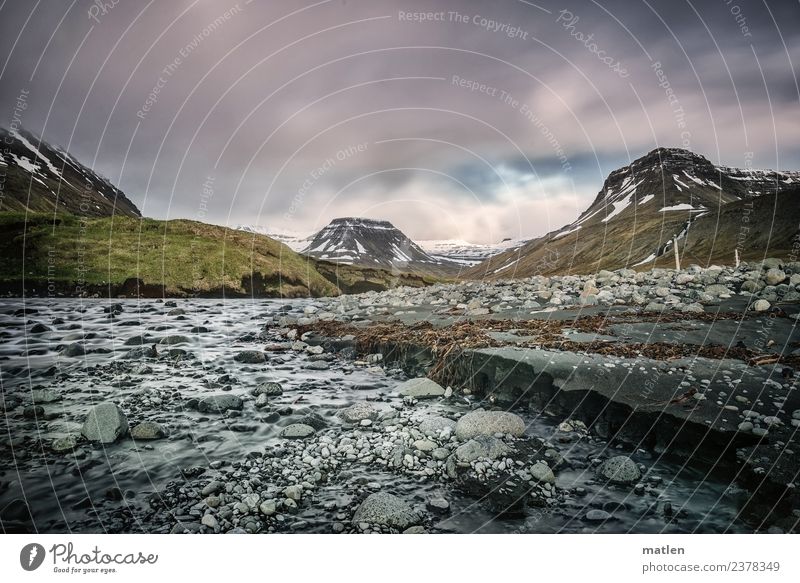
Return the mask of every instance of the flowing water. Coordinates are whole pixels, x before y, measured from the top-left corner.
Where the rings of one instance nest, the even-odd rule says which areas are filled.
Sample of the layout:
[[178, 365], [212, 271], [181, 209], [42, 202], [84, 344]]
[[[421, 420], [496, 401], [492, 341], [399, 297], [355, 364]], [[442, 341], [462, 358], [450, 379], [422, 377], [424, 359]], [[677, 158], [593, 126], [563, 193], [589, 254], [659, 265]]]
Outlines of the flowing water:
[[[264, 347], [265, 339], [256, 336], [284, 313], [300, 315], [311, 300], [182, 300], [177, 303], [185, 314], [169, 314], [173, 308], [155, 300], [54, 299], [50, 300], [4, 300], [0, 306], [0, 366], [2, 393], [0, 496], [4, 530], [19, 528], [25, 522], [24, 501], [31, 512], [33, 528], [40, 532], [149, 531], [149, 525], [135, 521], [149, 494], [160, 490], [188, 468], [230, 463], [280, 443], [279, 430], [295, 420], [298, 413], [311, 410], [325, 418], [334, 432], [342, 424], [335, 415], [341, 407], [367, 399], [386, 409], [399, 401], [393, 388], [405, 379], [400, 372], [359, 364], [339, 354], [326, 370], [308, 370], [309, 354], [289, 351], [272, 354], [265, 365], [243, 365], [232, 358], [239, 351]], [[557, 473], [556, 487], [569, 493], [560, 505], [529, 509], [524, 516], [497, 517], [477, 500], [464, 495], [446, 482], [357, 465], [318, 489], [315, 505], [301, 507], [297, 517], [306, 532], [330, 532], [331, 509], [347, 508], [361, 491], [388, 489], [421, 507], [431, 496], [443, 496], [451, 503], [450, 513], [433, 521], [436, 532], [695, 532], [748, 531], [747, 525], [737, 515], [745, 495], [724, 475], [707, 475], [703, 469], [683, 468], [683, 460], [668, 460], [654, 453], [610, 444], [588, 436], [572, 438], [558, 431], [560, 420], [519, 410], [526, 422], [528, 435], [551, 439], [570, 464]], [[101, 447], [82, 442], [73, 453], [54, 454], [49, 447], [54, 439], [78, 433], [91, 405], [107, 400], [114, 401], [127, 413], [130, 427], [148, 419], [167, 428], [168, 437], [148, 442], [127, 438]], [[241, 413], [227, 416], [199, 413], [188, 401], [227, 390], [244, 397], [253, 386], [268, 379], [283, 384], [283, 396], [271, 400], [271, 410], [260, 410], [248, 399]], [[611, 487], [595, 481], [591, 460], [600, 456], [627, 454], [646, 467], [645, 492], [633, 493], [630, 488]], [[143, 336], [147, 346], [168, 335], [183, 335], [185, 342], [159, 346], [160, 359], [125, 360], [123, 354], [135, 347], [130, 339]], [[420, 402], [416, 407], [447, 416], [470, 410], [466, 399]], [[42, 405], [43, 411], [28, 410], [33, 390], [54, 389], [62, 399]], [[614, 517], [598, 525], [584, 520], [588, 509], [606, 510]], [[86, 355], [65, 356], [62, 348], [84, 341]], [[129, 510], [134, 522], [124, 527], [115, 517], [121, 506]], [[186, 350], [187, 356], [166, 356], [170, 348]], [[104, 312], [117, 302], [124, 307], [120, 314]]]

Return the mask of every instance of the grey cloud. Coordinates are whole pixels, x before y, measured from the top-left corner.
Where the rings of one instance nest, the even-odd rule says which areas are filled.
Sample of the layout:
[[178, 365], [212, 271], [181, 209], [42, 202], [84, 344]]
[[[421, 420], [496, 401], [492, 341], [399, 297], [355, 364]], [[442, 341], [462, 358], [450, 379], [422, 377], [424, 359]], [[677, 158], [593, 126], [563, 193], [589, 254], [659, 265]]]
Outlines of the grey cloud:
[[[340, 214], [367, 213], [393, 220], [415, 238], [450, 237], [484, 240], [539, 234], [572, 220], [597, 193], [607, 172], [659, 145], [681, 146], [681, 128], [650, 61], [659, 61], [684, 111], [692, 149], [726, 165], [742, 164], [745, 151], [755, 152], [754, 166], [800, 168], [798, 98], [794, 65], [799, 59], [796, 3], [741, 4], [751, 37], [744, 36], [728, 4], [716, 3], [614, 2], [538, 2], [546, 11], [525, 2], [337, 0], [310, 8], [296, 2], [190, 1], [149, 4], [143, 0], [122, 0], [95, 21], [86, 15], [93, 2], [79, 0], [75, 6], [44, 4], [7, 0], [0, 11], [0, 57], [9, 61], [0, 81], [0, 119], [7, 119], [20, 89], [30, 90], [31, 102], [23, 123], [117, 181], [147, 215], [166, 218], [199, 216], [201, 184], [212, 176], [215, 194], [203, 219], [223, 224], [258, 222], [309, 232]], [[457, 11], [469, 22], [403, 22], [398, 12]], [[593, 34], [593, 47], [620, 62], [630, 76], [621, 79], [572, 33]], [[513, 38], [471, 20], [478, 16], [518, 27], [528, 38]], [[501, 169], [537, 175], [530, 187], [516, 183], [510, 189], [496, 173]], [[564, 8], [579, 18], [571, 30], [555, 20]], [[486, 86], [473, 91], [454, 82], [454, 76]], [[339, 161], [336, 154], [361, 144], [366, 148]], [[17, 34], [30, 14], [30, 19], [11, 52]]]

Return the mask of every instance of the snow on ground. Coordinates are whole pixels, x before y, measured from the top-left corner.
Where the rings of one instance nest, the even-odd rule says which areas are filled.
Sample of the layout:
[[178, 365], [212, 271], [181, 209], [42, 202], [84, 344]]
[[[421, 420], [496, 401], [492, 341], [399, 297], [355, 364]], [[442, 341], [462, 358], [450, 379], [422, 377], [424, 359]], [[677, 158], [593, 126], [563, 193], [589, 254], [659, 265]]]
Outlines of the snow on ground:
[[637, 263], [633, 264], [633, 267], [645, 264], [651, 262], [656, 259], [656, 257], [655, 253], [651, 253], [649, 256], [642, 260]]
[[662, 208], [659, 212], [678, 211], [701, 212], [708, 210], [704, 207], [696, 208], [691, 205], [692, 204], [684, 203]]

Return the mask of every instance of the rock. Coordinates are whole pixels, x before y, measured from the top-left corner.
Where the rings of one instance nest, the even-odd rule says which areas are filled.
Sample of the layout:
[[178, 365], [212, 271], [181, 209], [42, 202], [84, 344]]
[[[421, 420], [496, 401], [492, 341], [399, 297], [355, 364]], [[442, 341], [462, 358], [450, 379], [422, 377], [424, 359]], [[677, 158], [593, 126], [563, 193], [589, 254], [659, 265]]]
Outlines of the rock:
[[603, 510], [597, 509], [592, 509], [587, 512], [585, 516], [585, 520], [591, 522], [603, 522], [608, 520], [612, 518], [611, 514]]
[[260, 409], [268, 406], [269, 404], [269, 399], [267, 395], [265, 394], [259, 394], [255, 401], [255, 406]]
[[51, 331], [51, 329], [47, 326], [41, 323], [35, 323], [31, 328], [29, 332], [32, 334], [39, 334]]
[[202, 497], [207, 497], [222, 491], [225, 487], [224, 483], [220, 481], [215, 480], [210, 482], [202, 488], [201, 493]]
[[598, 467], [598, 475], [611, 483], [620, 484], [631, 484], [637, 481], [641, 478], [641, 473], [635, 462], [626, 456], [616, 456], [607, 460]]
[[146, 358], [158, 358], [158, 353], [154, 345], [152, 346], [140, 346], [130, 350], [126, 354], [125, 352], [124, 358], [130, 360], [140, 360]]
[[282, 386], [276, 382], [265, 382], [260, 384], [250, 391], [253, 396], [267, 395], [267, 397], [280, 396], [283, 394]]
[[327, 370], [330, 368], [330, 364], [322, 360], [314, 361], [307, 364], [302, 368], [309, 370], [315, 370], [319, 371], [323, 370]]
[[65, 453], [73, 451], [77, 445], [78, 441], [77, 437], [73, 435], [68, 435], [68, 436], [60, 438], [53, 440], [51, 445], [51, 449], [56, 453]]
[[681, 310], [681, 312], [686, 313], [701, 313], [705, 312], [704, 307], [699, 303], [691, 303], [684, 306]]
[[462, 462], [471, 462], [483, 458], [492, 460], [510, 453], [512, 449], [502, 441], [492, 436], [478, 436], [461, 445], [455, 450], [455, 455], [456, 459]]
[[450, 507], [450, 503], [446, 499], [442, 497], [435, 497], [428, 500], [426, 505], [429, 510], [437, 514], [444, 514], [448, 512]]
[[787, 276], [785, 272], [777, 268], [773, 268], [768, 270], [764, 276], [765, 281], [769, 285], [777, 285], [781, 283], [785, 280]]
[[191, 341], [188, 337], [181, 335], [169, 335], [162, 338], [159, 342], [159, 344], [164, 345], [174, 345], [188, 343]]
[[426, 529], [422, 526], [413, 526], [404, 530], [402, 534], [426, 534]]
[[39, 405], [31, 405], [23, 408], [23, 416], [28, 419], [37, 419], [44, 416], [45, 411], [43, 407]]
[[758, 312], [762, 312], [768, 310], [771, 306], [770, 302], [763, 299], [759, 299], [752, 304], [752, 310]]
[[86, 353], [84, 345], [81, 343], [73, 343], [64, 347], [61, 351], [61, 355], [69, 357], [77, 357], [85, 355]]
[[283, 495], [288, 499], [294, 500], [296, 502], [301, 500], [303, 493], [303, 487], [299, 485], [290, 485], [283, 490]]
[[201, 524], [208, 527], [208, 528], [215, 529], [218, 527], [218, 522], [214, 516], [210, 514], [204, 514], [201, 520]]
[[430, 440], [424, 439], [420, 440], [416, 440], [413, 444], [413, 447], [418, 450], [427, 453], [431, 452], [437, 448], [437, 444]]
[[39, 390], [32, 390], [32, 402], [35, 404], [44, 404], [56, 402], [62, 400], [62, 395], [58, 392], [54, 390], [50, 389], [43, 389]]
[[261, 364], [265, 363], [267, 359], [265, 353], [260, 351], [250, 350], [238, 352], [234, 357], [234, 360], [237, 362], [247, 364]]
[[726, 295], [731, 293], [727, 286], [720, 284], [712, 284], [705, 287], [705, 293], [714, 296]]
[[404, 397], [413, 397], [418, 399], [422, 399], [440, 397], [444, 395], [445, 389], [435, 382], [425, 377], [421, 377], [408, 380], [398, 387], [399, 394]]
[[164, 437], [166, 433], [162, 426], [156, 422], [145, 421], [135, 426], [131, 431], [131, 437], [136, 440], [152, 440]]
[[90, 441], [104, 443], [112, 443], [127, 434], [128, 430], [127, 418], [121, 409], [115, 403], [105, 402], [97, 405], [92, 408], [86, 418], [81, 431], [82, 435]]
[[316, 433], [316, 430], [311, 426], [301, 423], [297, 423], [286, 426], [280, 433], [280, 437], [288, 439], [302, 439], [310, 437]]
[[391, 494], [383, 492], [379, 492], [370, 495], [363, 501], [356, 511], [352, 520], [353, 524], [365, 523], [379, 525], [400, 530], [404, 530], [421, 522], [421, 517], [404, 500]]
[[374, 420], [376, 419], [379, 413], [378, 409], [368, 402], [360, 402], [352, 405], [339, 411], [338, 416], [346, 422], [356, 424], [365, 419]]
[[555, 481], [555, 476], [548, 464], [542, 461], [539, 461], [530, 468], [530, 472], [533, 478], [541, 482], [553, 484]]
[[268, 516], [275, 514], [277, 507], [275, 500], [266, 500], [259, 505], [259, 510], [263, 515]]
[[525, 424], [522, 418], [515, 414], [503, 411], [486, 411], [478, 410], [466, 414], [458, 420], [455, 430], [456, 436], [461, 440], [466, 440], [481, 435], [491, 436], [497, 433], [509, 434], [515, 437], [523, 436], [525, 429]]
[[443, 431], [448, 432], [453, 432], [456, 426], [456, 422], [448, 418], [437, 416], [430, 416], [422, 420], [419, 425], [419, 429], [425, 436], [437, 438]]
[[198, 410], [205, 413], [222, 413], [228, 410], [242, 410], [243, 406], [242, 400], [237, 396], [229, 394], [219, 394], [208, 396], [199, 401]]
[[754, 280], [747, 280], [742, 283], [740, 290], [744, 292], [755, 293], [759, 288], [758, 282]]

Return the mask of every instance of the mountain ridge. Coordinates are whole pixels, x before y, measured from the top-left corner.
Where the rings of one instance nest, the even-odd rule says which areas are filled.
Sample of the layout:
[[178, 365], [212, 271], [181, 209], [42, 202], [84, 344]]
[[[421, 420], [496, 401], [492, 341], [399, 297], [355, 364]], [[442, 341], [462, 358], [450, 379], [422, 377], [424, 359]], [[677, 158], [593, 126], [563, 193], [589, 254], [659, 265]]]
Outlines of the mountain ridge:
[[89, 217], [98, 217], [114, 215], [141, 217], [141, 212], [125, 194], [109, 180], [80, 162], [68, 152], [45, 141], [31, 132], [23, 129], [16, 131], [0, 128], [0, 170], [3, 176], [0, 211], [62, 212]]
[[[800, 190], [800, 172], [741, 169], [715, 165], [701, 155], [679, 148], [656, 148], [627, 165], [610, 172], [591, 204], [572, 222], [531, 241], [520, 247], [495, 256], [461, 274], [466, 279], [505, 279], [540, 274], [557, 274], [593, 273], [601, 269], [612, 269], [674, 263], [670, 249], [677, 238], [680, 251], [695, 255], [699, 263], [723, 260], [731, 265], [735, 260], [733, 248], [725, 249], [706, 244], [708, 237], [729, 243], [732, 238], [730, 231], [741, 231], [744, 214], [748, 212], [745, 201], [758, 210], [772, 202], [787, 210], [774, 239], [767, 239], [771, 249], [789, 249], [790, 224], [781, 224], [796, 213], [799, 206], [784, 194]], [[759, 236], [739, 246], [741, 258], [752, 257], [766, 250], [756, 246], [754, 240], [763, 241]], [[737, 218], [722, 209], [738, 209]], [[715, 218], [725, 216], [725, 222], [719, 225]], [[694, 252], [701, 248], [707, 256], [699, 256]]]
[[394, 272], [403, 272], [441, 276], [454, 275], [463, 267], [457, 263], [443, 258], [436, 258], [428, 253], [387, 220], [380, 220], [357, 217], [342, 217], [334, 219], [310, 238], [310, 242], [300, 253], [318, 259], [342, 264], [384, 269]]

